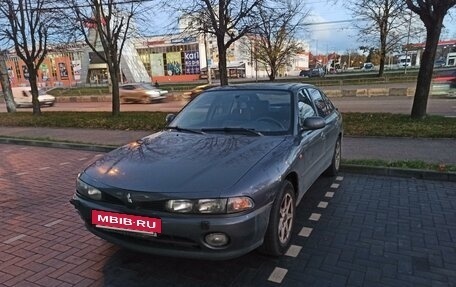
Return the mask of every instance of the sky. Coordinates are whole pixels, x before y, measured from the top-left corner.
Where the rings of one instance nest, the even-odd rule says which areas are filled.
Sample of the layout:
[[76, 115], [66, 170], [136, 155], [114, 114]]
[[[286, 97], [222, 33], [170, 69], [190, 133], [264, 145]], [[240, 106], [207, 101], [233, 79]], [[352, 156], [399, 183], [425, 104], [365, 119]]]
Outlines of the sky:
[[[306, 8], [310, 10], [311, 14], [306, 23], [315, 23], [307, 26], [307, 31], [297, 36], [302, 40], [310, 45], [310, 49], [312, 53], [324, 54], [334, 52], [343, 53], [349, 50], [356, 50], [365, 43], [358, 40], [358, 31], [351, 22], [353, 17], [351, 12], [342, 6], [347, 1], [341, 0], [337, 1], [321, 0], [306, 0]], [[444, 24], [446, 28], [442, 34], [441, 39], [456, 39], [456, 8], [453, 8], [453, 17], [446, 15]], [[155, 20], [156, 28], [160, 31], [160, 26], [164, 27], [168, 25], [171, 17], [167, 17], [167, 20]], [[412, 43], [425, 41], [425, 35], [410, 40]], [[418, 21], [418, 24], [423, 24], [416, 14], [413, 21]], [[167, 32], [159, 32], [155, 34], [165, 33]]]
[[[318, 53], [337, 52], [342, 53], [350, 49], [355, 49], [364, 44], [358, 38], [358, 31], [350, 21], [353, 17], [351, 12], [342, 6], [345, 1], [339, 1], [336, 4], [330, 3], [326, 0], [308, 0], [308, 6], [311, 10], [311, 18], [309, 22], [319, 23], [338, 22], [331, 24], [322, 24], [309, 26], [309, 35], [303, 37], [309, 37], [310, 50], [314, 53], [317, 49]], [[442, 34], [441, 39], [456, 39], [456, 10], [452, 19], [449, 15], [446, 16], [444, 24], [447, 29]], [[417, 15], [412, 20], [421, 22]], [[424, 34], [421, 39], [421, 43], [425, 41]], [[415, 41], [420, 40], [416, 37]]]

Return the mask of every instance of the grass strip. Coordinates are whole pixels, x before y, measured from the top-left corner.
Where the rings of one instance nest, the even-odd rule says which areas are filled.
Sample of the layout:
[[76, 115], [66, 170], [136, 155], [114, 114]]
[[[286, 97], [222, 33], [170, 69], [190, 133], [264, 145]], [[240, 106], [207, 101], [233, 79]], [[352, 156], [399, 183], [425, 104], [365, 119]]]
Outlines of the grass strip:
[[[165, 125], [165, 117], [167, 113], [159, 112], [122, 112], [120, 116], [112, 116], [110, 112], [57, 112], [43, 112], [41, 116], [33, 116], [31, 112], [19, 112], [11, 114], [7, 113], [0, 113], [0, 126], [39, 127], [68, 128], [85, 128], [100, 129], [123, 130], [139, 130], [156, 131], [162, 129]], [[344, 134], [350, 136], [372, 136], [393, 137], [456, 138], [456, 118], [450, 118], [439, 116], [429, 116], [421, 120], [416, 120], [412, 119], [407, 115], [383, 113], [343, 113], [344, 125]]]
[[439, 163], [430, 163], [422, 161], [412, 160], [395, 161], [391, 161], [372, 159], [363, 159], [361, 160], [342, 160], [342, 164], [348, 164], [365, 166], [374, 167], [384, 167], [399, 168], [408, 169], [427, 170], [443, 172], [456, 172], [456, 165], [451, 164]]

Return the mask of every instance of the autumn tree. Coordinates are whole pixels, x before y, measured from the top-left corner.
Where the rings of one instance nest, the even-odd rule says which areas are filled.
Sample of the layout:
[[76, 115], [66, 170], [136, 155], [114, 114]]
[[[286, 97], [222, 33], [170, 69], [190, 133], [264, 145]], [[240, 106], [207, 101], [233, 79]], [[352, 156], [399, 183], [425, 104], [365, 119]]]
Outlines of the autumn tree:
[[308, 13], [304, 9], [303, 2], [299, 1], [288, 0], [283, 2], [277, 2], [270, 6], [263, 5], [255, 8], [258, 24], [254, 30], [254, 36], [251, 37], [255, 44], [252, 53], [254, 58], [264, 65], [267, 72], [268, 76], [271, 81], [275, 80], [279, 69], [287, 65], [293, 56], [304, 50], [296, 39], [296, 33], [303, 30], [303, 21]]
[[37, 81], [38, 71], [48, 52], [48, 44], [52, 35], [58, 34], [60, 27], [58, 13], [53, 8], [57, 2], [50, 0], [0, 0], [0, 13], [1, 17], [0, 24], [0, 40], [6, 45], [12, 47], [16, 54], [24, 63], [27, 69], [32, 97], [33, 111], [33, 115], [40, 115], [41, 111], [38, 99], [38, 90]]
[[227, 52], [229, 48], [233, 43], [252, 31], [258, 24], [255, 20], [255, 8], [262, 6], [265, 0], [192, 0], [190, 1], [182, 1], [182, 5], [176, 8], [181, 14], [189, 20], [186, 32], [190, 33], [205, 34], [212, 35], [216, 40], [219, 58], [218, 66], [220, 75], [220, 85], [228, 85], [227, 64]]
[[119, 83], [121, 75], [120, 66], [122, 53], [127, 39], [129, 35], [133, 17], [138, 14], [143, 13], [141, 1], [109, 0], [67, 0], [70, 10], [67, 14], [71, 24], [72, 24], [68, 29], [73, 32], [75, 40], [82, 37], [85, 42], [98, 57], [107, 64], [112, 91], [112, 115], [120, 115]]
[[405, 4], [403, 0], [349, 0], [346, 5], [348, 9], [352, 11], [354, 17], [363, 20], [354, 22], [354, 25], [359, 29], [360, 35], [360, 39], [367, 42], [371, 42], [372, 38], [379, 41], [379, 51], [380, 59], [378, 76], [381, 77], [384, 71], [385, 61], [387, 53], [395, 49], [402, 41], [406, 37], [406, 33], [400, 33], [401, 28], [403, 30], [404, 25], [407, 21], [405, 15]]
[[411, 114], [412, 118], [420, 119], [426, 116], [428, 98], [431, 84], [435, 58], [439, 40], [443, 25], [444, 18], [450, 9], [456, 6], [456, 0], [406, 0], [406, 4], [410, 10], [418, 15], [426, 28], [426, 42], [424, 51], [421, 59], [421, 63], [418, 75], [416, 89]]

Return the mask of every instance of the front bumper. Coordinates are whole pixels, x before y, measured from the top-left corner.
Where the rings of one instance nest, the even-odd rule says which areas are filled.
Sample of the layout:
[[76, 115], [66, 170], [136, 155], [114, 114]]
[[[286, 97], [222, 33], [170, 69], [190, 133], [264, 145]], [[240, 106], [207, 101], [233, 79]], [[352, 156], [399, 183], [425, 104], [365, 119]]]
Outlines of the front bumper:
[[[75, 207], [85, 223], [88, 230], [94, 234], [112, 243], [140, 252], [165, 256], [200, 259], [219, 260], [225, 260], [241, 256], [259, 247], [263, 242], [263, 238], [267, 228], [271, 208], [271, 204], [264, 206], [249, 213], [230, 215], [188, 215], [130, 209], [126, 207], [107, 203], [90, 201], [75, 194], [70, 201]], [[160, 218], [162, 222], [162, 233], [155, 237], [142, 235], [134, 232], [114, 231], [95, 227], [92, 223], [91, 213], [94, 209], [99, 210]], [[229, 236], [229, 242], [225, 247], [214, 248], [205, 243], [204, 239], [206, 235], [215, 232], [223, 232]]]

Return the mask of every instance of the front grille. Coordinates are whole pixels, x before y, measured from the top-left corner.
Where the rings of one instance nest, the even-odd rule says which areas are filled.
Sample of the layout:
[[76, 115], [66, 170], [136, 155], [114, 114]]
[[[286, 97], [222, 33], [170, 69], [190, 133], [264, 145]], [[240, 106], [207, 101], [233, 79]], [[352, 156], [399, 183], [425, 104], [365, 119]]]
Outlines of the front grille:
[[165, 200], [144, 199], [144, 196], [142, 199], [140, 193], [130, 192], [133, 202], [129, 204], [125, 194], [128, 192], [122, 192], [121, 194], [117, 193], [119, 192], [111, 194], [110, 192], [102, 191], [102, 201], [107, 203], [112, 204], [123, 206], [132, 209], [142, 209], [146, 210], [162, 212], [166, 212], [165, 207]]
[[200, 246], [194, 241], [185, 238], [160, 234], [157, 235], [157, 237], [139, 233], [120, 230], [114, 230], [108, 229], [96, 228], [98, 232], [100, 232], [113, 237], [136, 244], [147, 246], [165, 248], [171, 249], [186, 250], [200, 250]]

